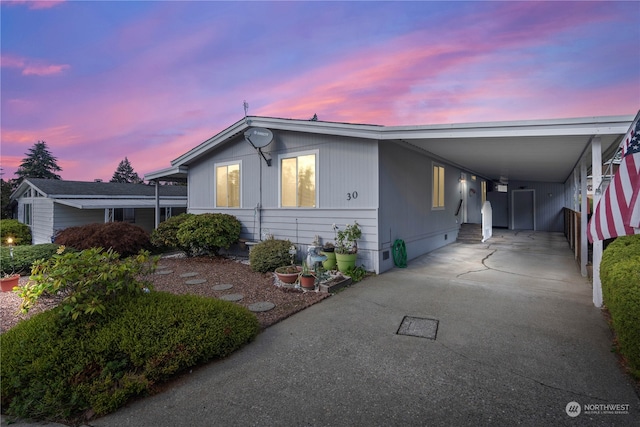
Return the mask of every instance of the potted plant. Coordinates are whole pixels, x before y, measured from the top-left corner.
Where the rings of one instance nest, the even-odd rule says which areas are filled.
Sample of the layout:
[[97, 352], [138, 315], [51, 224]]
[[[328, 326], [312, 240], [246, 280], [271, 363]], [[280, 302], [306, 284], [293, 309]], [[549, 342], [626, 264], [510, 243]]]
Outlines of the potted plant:
[[2, 277], [0, 277], [0, 288], [2, 292], [11, 292], [14, 288], [18, 286], [20, 275], [19, 273], [15, 273], [2, 273]]
[[336, 245], [335, 252], [339, 272], [345, 272], [351, 268], [355, 267], [358, 252], [357, 241], [362, 236], [362, 232], [356, 220], [354, 223], [346, 225], [345, 229], [337, 231]]
[[279, 280], [284, 283], [291, 284], [295, 283], [302, 270], [301, 266], [291, 265], [286, 266], [282, 266], [275, 269], [275, 273]]
[[329, 242], [325, 242], [322, 248], [321, 254], [326, 256], [327, 258], [323, 263], [323, 268], [326, 270], [335, 270], [336, 264], [335, 247], [333, 243]]
[[302, 270], [301, 270], [299, 278], [300, 286], [306, 289], [315, 289], [315, 278], [314, 274], [310, 270], [307, 263], [303, 262]]

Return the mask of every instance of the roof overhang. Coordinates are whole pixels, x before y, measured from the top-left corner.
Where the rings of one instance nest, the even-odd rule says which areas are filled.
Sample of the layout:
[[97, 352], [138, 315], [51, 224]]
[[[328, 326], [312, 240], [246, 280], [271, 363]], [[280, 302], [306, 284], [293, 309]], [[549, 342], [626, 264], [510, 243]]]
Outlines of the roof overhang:
[[151, 181], [155, 180], [160, 181], [186, 182], [188, 175], [188, 166], [173, 166], [171, 167], [152, 172], [144, 175], [144, 180]]
[[188, 165], [236, 138], [250, 127], [263, 127], [275, 131], [285, 131], [368, 139], [374, 142], [393, 142], [407, 145], [491, 180], [506, 180], [557, 182], [565, 182], [588, 149], [593, 138], [600, 138], [603, 153], [614, 152], [634, 119], [634, 115], [498, 122], [405, 126], [385, 126], [287, 119], [251, 116], [241, 120], [210, 138], [171, 162], [171, 168], [145, 175], [145, 180], [179, 173], [175, 170], [182, 170], [185, 178]]
[[[134, 199], [136, 198], [126, 199], [119, 198], [111, 199], [89, 199], [69, 198], [67, 199], [55, 199], [54, 202], [60, 204], [72, 207], [78, 209], [97, 209], [120, 208], [153, 208], [157, 205], [154, 199]], [[172, 207], [187, 207], [187, 199], [186, 198], [172, 199], [161, 198], [159, 204], [161, 208]]]

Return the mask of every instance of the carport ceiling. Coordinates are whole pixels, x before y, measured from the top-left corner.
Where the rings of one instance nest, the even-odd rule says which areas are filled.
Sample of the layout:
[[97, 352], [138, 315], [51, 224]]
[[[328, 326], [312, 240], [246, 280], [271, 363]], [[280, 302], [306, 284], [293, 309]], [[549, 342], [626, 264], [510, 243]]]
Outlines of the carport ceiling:
[[[515, 181], [564, 182], [570, 175], [588, 146], [591, 138], [586, 136], [528, 137], [477, 138], [427, 139], [406, 141], [410, 144], [418, 147], [436, 156], [454, 163], [459, 166], [495, 181], [502, 179]], [[601, 138], [603, 151], [607, 150], [619, 140], [619, 135], [608, 135]]]

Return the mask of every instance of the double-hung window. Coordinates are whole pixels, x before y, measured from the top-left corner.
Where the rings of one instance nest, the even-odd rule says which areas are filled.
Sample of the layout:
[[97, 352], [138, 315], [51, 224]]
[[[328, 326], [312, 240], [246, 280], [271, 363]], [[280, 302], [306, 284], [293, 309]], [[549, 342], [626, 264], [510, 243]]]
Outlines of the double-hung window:
[[216, 165], [215, 171], [216, 173], [216, 193], [215, 197], [216, 201], [216, 207], [240, 207], [240, 163], [229, 163], [225, 164]]
[[296, 154], [280, 157], [280, 164], [281, 169], [280, 184], [281, 207], [317, 207], [316, 177], [317, 159], [317, 152], [307, 152], [305, 153]]
[[445, 189], [445, 173], [444, 166], [435, 164], [433, 164], [433, 178], [432, 201], [432, 209], [444, 209], [445, 205], [444, 191]]

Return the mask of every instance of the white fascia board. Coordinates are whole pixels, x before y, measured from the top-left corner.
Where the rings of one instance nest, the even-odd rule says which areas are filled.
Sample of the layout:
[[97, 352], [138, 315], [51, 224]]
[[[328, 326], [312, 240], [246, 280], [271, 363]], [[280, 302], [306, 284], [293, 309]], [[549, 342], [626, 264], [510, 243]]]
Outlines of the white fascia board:
[[396, 126], [387, 127], [376, 125], [273, 118], [251, 116], [242, 119], [171, 162], [174, 167], [184, 165], [198, 158], [217, 146], [233, 138], [250, 127], [263, 127], [268, 129], [360, 138], [375, 140], [400, 140], [450, 138], [549, 136], [625, 134], [635, 116], [627, 116], [598, 117], [500, 122], [470, 123], [430, 125]]
[[[66, 199], [57, 199], [53, 201], [56, 203], [80, 209], [95, 209], [118, 208], [151, 208], [155, 207], [155, 199]], [[160, 207], [187, 207], [187, 202], [186, 198], [178, 199], [168, 199], [162, 198], [160, 201]]]
[[188, 176], [188, 168], [184, 166], [175, 166], [154, 171], [144, 175], [144, 180], [150, 181], [156, 179], [162, 180], [163, 178], [172, 177], [180, 177], [181, 175]]
[[614, 117], [606, 117], [521, 121], [509, 122], [475, 123], [443, 125], [411, 126], [401, 126], [385, 128], [382, 139], [403, 139], [407, 140], [415, 139], [503, 137], [552, 136], [616, 135], [625, 133], [633, 120], [633, 116], [616, 116]]

